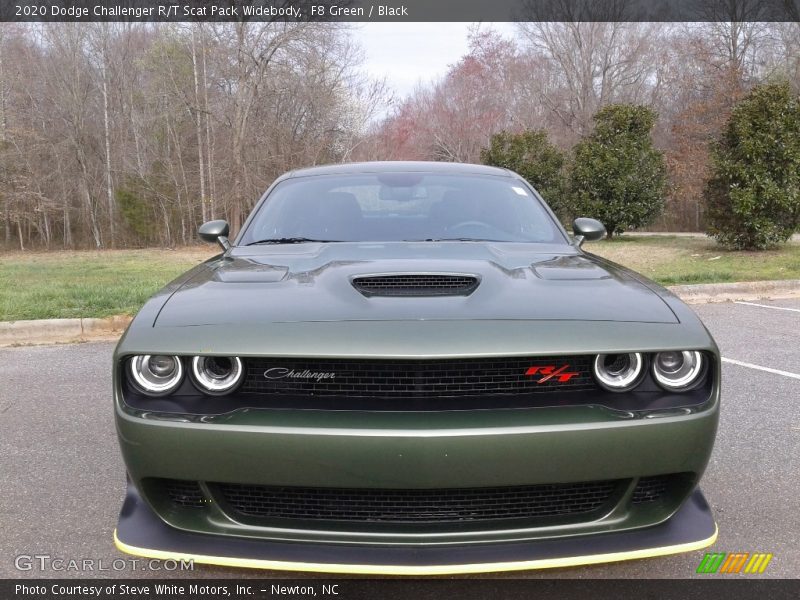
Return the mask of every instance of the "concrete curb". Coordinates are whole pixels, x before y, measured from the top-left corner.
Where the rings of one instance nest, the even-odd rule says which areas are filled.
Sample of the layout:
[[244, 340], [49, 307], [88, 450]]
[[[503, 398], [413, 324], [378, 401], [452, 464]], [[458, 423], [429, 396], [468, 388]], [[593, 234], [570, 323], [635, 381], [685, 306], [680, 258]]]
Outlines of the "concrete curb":
[[114, 339], [118, 338], [133, 318], [125, 315], [119, 315], [106, 318], [83, 318], [61, 319], [27, 320], [0, 322], [0, 347], [8, 346], [65, 343], [70, 343], [103, 339]]
[[[131, 316], [119, 315], [106, 318], [90, 318], [27, 320], [0, 322], [0, 347], [27, 345], [67, 343], [100, 340], [110, 340], [117, 339], [132, 320]], [[779, 281], [744, 282], [734, 283], [682, 285], [672, 286], [667, 288], [686, 302], [692, 304], [740, 300], [775, 299], [800, 297], [800, 280], [785, 280]]]
[[670, 286], [668, 289], [678, 296], [685, 302], [691, 304], [733, 301], [747, 301], [761, 299], [776, 299], [800, 297], [800, 280], [780, 280], [778, 281], [744, 282], [732, 283], [682, 285]]

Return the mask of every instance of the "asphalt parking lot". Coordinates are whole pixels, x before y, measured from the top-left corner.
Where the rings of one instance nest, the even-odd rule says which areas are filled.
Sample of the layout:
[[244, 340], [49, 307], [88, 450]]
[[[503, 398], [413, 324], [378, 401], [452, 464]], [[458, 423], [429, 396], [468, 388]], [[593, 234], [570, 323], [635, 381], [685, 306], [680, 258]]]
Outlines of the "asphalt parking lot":
[[[20, 555], [45, 555], [66, 560], [102, 560], [107, 569], [114, 559], [129, 558], [116, 550], [111, 539], [125, 487], [124, 466], [117, 450], [110, 398], [110, 367], [113, 342], [0, 349], [0, 533], [0, 578], [29, 577], [176, 577], [174, 572], [145, 570], [141, 567], [91, 572], [16, 569], [15, 558]], [[701, 487], [712, 506], [721, 532], [712, 552], [769, 552], [775, 555], [763, 577], [797, 577], [800, 572], [800, 322], [800, 299], [787, 300], [699, 305], [694, 307], [721, 346], [723, 358], [723, 405], [721, 425], [714, 453]], [[569, 577], [676, 578], [693, 577], [704, 551], [673, 556], [586, 567], [492, 575], [514, 577]], [[193, 573], [181, 575], [196, 577], [291, 576], [295, 574], [196, 566]]]

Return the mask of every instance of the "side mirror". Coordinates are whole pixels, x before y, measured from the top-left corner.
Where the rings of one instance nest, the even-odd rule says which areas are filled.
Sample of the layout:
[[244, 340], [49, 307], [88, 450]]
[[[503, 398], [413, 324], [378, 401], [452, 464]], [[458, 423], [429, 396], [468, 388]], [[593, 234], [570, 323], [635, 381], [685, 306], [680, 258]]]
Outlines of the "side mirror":
[[574, 219], [573, 226], [573, 230], [575, 237], [575, 245], [579, 248], [584, 241], [594, 241], [602, 239], [606, 236], [606, 229], [604, 225], [596, 219], [582, 217]]
[[227, 251], [231, 246], [227, 237], [229, 233], [229, 224], [224, 220], [213, 220], [205, 223], [200, 226], [198, 230], [199, 237], [203, 240], [210, 243], [219, 243], [222, 248]]

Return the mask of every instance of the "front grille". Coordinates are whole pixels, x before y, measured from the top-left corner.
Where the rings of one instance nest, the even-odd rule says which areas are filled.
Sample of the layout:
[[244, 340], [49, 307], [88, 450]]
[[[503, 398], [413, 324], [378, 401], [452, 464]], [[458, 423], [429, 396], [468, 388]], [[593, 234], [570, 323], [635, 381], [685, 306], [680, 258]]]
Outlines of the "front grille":
[[355, 489], [265, 486], [224, 483], [216, 485], [230, 510], [246, 517], [278, 519], [403, 523], [433, 523], [548, 518], [591, 513], [603, 507], [619, 487], [620, 481], [587, 482], [509, 487], [438, 489]]
[[634, 490], [631, 501], [635, 504], [653, 502], [661, 498], [667, 490], [670, 481], [674, 477], [671, 475], [662, 475], [658, 476], [641, 477], [638, 483]]
[[366, 296], [383, 296], [400, 297], [470, 295], [477, 287], [479, 282], [478, 277], [467, 275], [433, 274], [400, 274], [396, 275], [381, 275], [354, 277], [351, 284], [360, 292]]
[[193, 481], [166, 479], [162, 479], [161, 484], [171, 502], [182, 507], [197, 508], [203, 508], [206, 504], [206, 500], [197, 482]]
[[429, 360], [325, 359], [247, 358], [247, 373], [241, 392], [271, 396], [369, 398], [374, 399], [436, 399], [446, 397], [509, 395], [523, 396], [551, 392], [580, 392], [597, 389], [591, 374], [591, 356], [530, 357]]

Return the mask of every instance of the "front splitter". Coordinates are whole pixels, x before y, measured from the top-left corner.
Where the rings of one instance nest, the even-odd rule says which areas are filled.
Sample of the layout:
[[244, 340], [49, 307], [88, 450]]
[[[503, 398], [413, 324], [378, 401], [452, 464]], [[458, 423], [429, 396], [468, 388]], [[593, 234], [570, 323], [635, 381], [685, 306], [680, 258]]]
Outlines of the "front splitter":
[[717, 528], [708, 504], [700, 491], [696, 490], [673, 517], [659, 525], [643, 529], [545, 540], [447, 546], [397, 546], [322, 544], [268, 541], [185, 532], [168, 526], [145, 503], [134, 486], [130, 483], [114, 537], [116, 547], [125, 553], [148, 558], [192, 561], [199, 564], [279, 570], [325, 572], [330, 573], [404, 575], [416, 576], [511, 571], [585, 565], [667, 555], [702, 549], [714, 543], [717, 537]]

